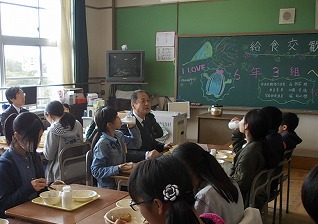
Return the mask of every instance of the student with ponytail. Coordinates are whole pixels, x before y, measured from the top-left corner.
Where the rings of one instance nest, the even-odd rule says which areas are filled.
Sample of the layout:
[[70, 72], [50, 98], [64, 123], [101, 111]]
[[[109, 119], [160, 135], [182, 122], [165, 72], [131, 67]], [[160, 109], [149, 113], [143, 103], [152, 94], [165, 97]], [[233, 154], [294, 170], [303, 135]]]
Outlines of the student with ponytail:
[[83, 128], [80, 122], [76, 120], [74, 116], [70, 113], [64, 112], [64, 108], [62, 103], [58, 101], [51, 101], [47, 106], [44, 113], [46, 120], [51, 124], [48, 130], [46, 137], [44, 149], [43, 153], [45, 157], [48, 161], [45, 174], [48, 182], [53, 182], [60, 179], [58, 164], [58, 154], [66, 145], [79, 142], [83, 142]]
[[116, 189], [116, 185], [115, 181], [111, 176], [119, 174], [120, 171], [125, 171], [131, 169], [133, 165], [132, 163], [126, 163], [126, 155], [127, 149], [126, 145], [129, 143], [138, 149], [142, 144], [140, 132], [135, 124], [131, 125], [127, 125], [129, 130], [130, 136], [124, 135], [121, 131], [117, 130], [121, 127], [121, 121], [115, 109], [111, 107], [105, 107], [103, 108], [99, 108], [96, 113], [94, 119], [97, 126], [98, 131], [95, 136], [93, 140], [92, 146], [93, 150], [93, 159], [91, 167], [91, 172], [93, 176], [97, 179], [97, 186], [112, 189]]
[[39, 155], [35, 152], [44, 129], [43, 123], [37, 115], [29, 112], [23, 112], [18, 115], [16, 114], [11, 114], [6, 120], [4, 126], [5, 135], [9, 147], [0, 158], [0, 217], [5, 218], [4, 212], [8, 209], [38, 197], [39, 193], [45, 189], [47, 185], [44, 176], [44, 172]]
[[[140, 162], [132, 172], [129, 179], [129, 183], [128, 187], [130, 196], [132, 200], [130, 207], [135, 210], [139, 209], [144, 218], [151, 224], [174, 224], [178, 223], [187, 224], [202, 224], [207, 223], [224, 224], [224, 220], [219, 216], [213, 213], [205, 213], [199, 216], [196, 212], [193, 206], [195, 202], [191, 177], [187, 168], [184, 163], [172, 156], [162, 156]], [[118, 220], [114, 223], [121, 224], [125, 222]]]

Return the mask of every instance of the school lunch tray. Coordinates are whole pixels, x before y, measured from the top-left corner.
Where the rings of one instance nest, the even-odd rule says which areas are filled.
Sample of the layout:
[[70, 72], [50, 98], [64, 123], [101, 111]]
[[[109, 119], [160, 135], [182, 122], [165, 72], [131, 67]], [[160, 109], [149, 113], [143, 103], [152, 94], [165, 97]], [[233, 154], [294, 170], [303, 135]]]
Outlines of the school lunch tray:
[[95, 197], [88, 201], [84, 202], [72, 201], [72, 208], [67, 209], [62, 207], [62, 201], [54, 205], [45, 204], [41, 197], [38, 197], [32, 200], [33, 203], [44, 206], [54, 208], [63, 210], [68, 211], [72, 211], [84, 206], [100, 198], [100, 195], [97, 194]]

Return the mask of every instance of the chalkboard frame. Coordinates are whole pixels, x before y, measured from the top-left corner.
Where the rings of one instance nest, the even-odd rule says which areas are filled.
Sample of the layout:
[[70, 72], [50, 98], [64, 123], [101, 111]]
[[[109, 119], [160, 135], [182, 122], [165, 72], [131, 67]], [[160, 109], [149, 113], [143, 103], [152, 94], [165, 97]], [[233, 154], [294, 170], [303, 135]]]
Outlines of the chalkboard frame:
[[[188, 38], [221, 37], [225, 37], [230, 36], [228, 37], [243, 36], [251, 36], [278, 35], [282, 35], [309, 34], [318, 34], [318, 30], [308, 30], [304, 31], [300, 31], [278, 32], [262, 32], [234, 33], [202, 34], [177, 34], [176, 37], [176, 57], [175, 62], [176, 60], [175, 73], [175, 98], [177, 101], [179, 100], [178, 95], [179, 81], [178, 83], [179, 73], [179, 68], [180, 64], [179, 59], [179, 46], [180, 38]], [[284, 108], [280, 108], [283, 112], [286, 111], [293, 112], [301, 114], [306, 114], [317, 115], [318, 113], [318, 106], [317, 109], [306, 109]], [[224, 106], [225, 111], [226, 110], [239, 111], [247, 111], [254, 108], [259, 108], [257, 105], [257, 107], [235, 106]], [[191, 106], [191, 108], [198, 108], [198, 109], [211, 107], [209, 106], [211, 105], [203, 104], [205, 105], [195, 106]]]

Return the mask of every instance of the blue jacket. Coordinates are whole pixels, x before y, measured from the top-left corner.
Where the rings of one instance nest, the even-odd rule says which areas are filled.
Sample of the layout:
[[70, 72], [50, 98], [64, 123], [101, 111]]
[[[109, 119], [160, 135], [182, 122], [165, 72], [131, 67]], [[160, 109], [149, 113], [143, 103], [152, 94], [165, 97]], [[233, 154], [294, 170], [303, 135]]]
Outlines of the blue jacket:
[[112, 137], [107, 134], [103, 132], [100, 138], [94, 147], [93, 152], [93, 159], [91, 167], [91, 172], [93, 176], [97, 179], [97, 183], [98, 187], [102, 187], [112, 189], [116, 189], [116, 185], [115, 181], [111, 176], [119, 174], [119, 170], [118, 165], [126, 162], [126, 144], [129, 143], [133, 144], [137, 148], [141, 146], [141, 138], [139, 129], [135, 126], [134, 128], [129, 129], [131, 136], [124, 135], [121, 131], [117, 130], [115, 133], [115, 137]]
[[[5, 210], [26, 202], [30, 200], [30, 196], [36, 192], [31, 183], [32, 182], [22, 183], [21, 175], [18, 168], [9, 152], [9, 148], [5, 153], [0, 156], [0, 216], [2, 218], [6, 218], [5, 213], [4, 215]], [[36, 174], [36, 178], [44, 178], [44, 171], [41, 162], [40, 157], [36, 153], [33, 158], [35, 158]]]

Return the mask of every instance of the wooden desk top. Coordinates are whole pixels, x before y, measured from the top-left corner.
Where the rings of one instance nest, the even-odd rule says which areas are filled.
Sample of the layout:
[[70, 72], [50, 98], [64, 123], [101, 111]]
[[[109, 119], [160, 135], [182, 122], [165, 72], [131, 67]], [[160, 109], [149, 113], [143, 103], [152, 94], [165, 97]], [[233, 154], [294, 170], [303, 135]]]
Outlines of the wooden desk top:
[[93, 187], [84, 185], [72, 184], [72, 189], [77, 189], [79, 190], [88, 189], [96, 191], [101, 197], [98, 199], [84, 206], [73, 211], [66, 211], [62, 210], [35, 204], [30, 201], [12, 208], [6, 210], [5, 214], [10, 217], [21, 219], [28, 222], [37, 223], [63, 223], [67, 224], [76, 223], [108, 206], [115, 204], [119, 200], [123, 198], [128, 196], [128, 192], [119, 191], [102, 188]]

